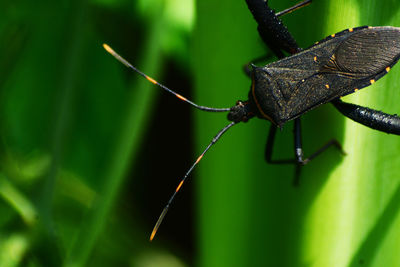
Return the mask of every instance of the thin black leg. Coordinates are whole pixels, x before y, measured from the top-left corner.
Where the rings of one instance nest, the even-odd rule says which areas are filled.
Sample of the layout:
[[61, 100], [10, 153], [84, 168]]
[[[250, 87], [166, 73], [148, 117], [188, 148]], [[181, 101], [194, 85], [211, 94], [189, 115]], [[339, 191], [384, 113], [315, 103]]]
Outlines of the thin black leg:
[[330, 147], [333, 146], [337, 148], [344, 156], [345, 154], [340, 144], [337, 140], [333, 139], [329, 141], [319, 149], [308, 157], [309, 158], [303, 159], [304, 154], [302, 146], [301, 125], [300, 117], [294, 120], [294, 147], [295, 159], [280, 159], [276, 160], [272, 159], [273, 147], [277, 127], [275, 125], [271, 125], [267, 140], [267, 143], [265, 153], [265, 158], [268, 163], [275, 164], [295, 164], [295, 175], [293, 183], [296, 187], [299, 183], [299, 179], [301, 170], [301, 166], [305, 165], [315, 158]]
[[400, 135], [400, 117], [396, 115], [392, 115], [379, 111], [357, 105], [343, 102], [339, 98], [331, 102], [343, 115], [353, 120], [370, 128], [374, 129], [391, 134]]
[[296, 162], [302, 165], [306, 164], [308, 162], [304, 163], [303, 156], [302, 142], [301, 127], [301, 122], [300, 118], [296, 118], [294, 122], [294, 140], [295, 150], [294, 148]]
[[330, 140], [319, 149], [308, 157], [309, 158], [303, 159], [304, 155], [302, 145], [301, 126], [301, 122], [300, 118], [296, 118], [294, 122], [294, 133], [295, 155], [296, 164], [295, 171], [295, 176], [293, 182], [294, 187], [299, 185], [301, 167], [305, 165], [322, 153], [330, 147], [333, 146], [337, 148], [344, 156], [346, 154], [345, 153], [342, 148], [342, 147], [338, 141], [334, 139]]
[[295, 172], [294, 176], [293, 183], [294, 186], [298, 186], [300, 181], [301, 166], [305, 165], [308, 161], [304, 162], [303, 158], [304, 152], [303, 154], [302, 143], [301, 126], [301, 122], [300, 118], [296, 118], [294, 122], [294, 140], [295, 150], [294, 148], [296, 164], [295, 168]]
[[272, 157], [274, 142], [277, 128], [275, 125], [271, 124], [269, 131], [268, 137], [267, 138], [267, 142], [265, 152], [265, 159], [268, 163], [275, 164], [294, 164], [297, 162], [293, 159], [277, 159], [279, 160], [272, 159]]
[[312, 154], [307, 158], [303, 160], [303, 153], [302, 144], [301, 139], [302, 141], [301, 132], [301, 123], [300, 118], [296, 118], [294, 123], [295, 127], [294, 128], [295, 150], [295, 154], [296, 162], [300, 165], [305, 165], [315, 158], [327, 149], [332, 146], [336, 147], [341, 153], [341, 154], [345, 155], [346, 154], [343, 150], [341, 144], [335, 139], [331, 139], [320, 148]]

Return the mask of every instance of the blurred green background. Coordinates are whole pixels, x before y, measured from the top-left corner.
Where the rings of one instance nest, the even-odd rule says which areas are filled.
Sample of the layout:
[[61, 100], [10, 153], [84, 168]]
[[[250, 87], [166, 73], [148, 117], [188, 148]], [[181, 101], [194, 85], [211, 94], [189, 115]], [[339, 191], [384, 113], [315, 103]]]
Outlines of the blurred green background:
[[[257, 34], [256, 25], [244, 1], [180, 0], [99, 0], [21, 1], [1, 0], [0, 6], [0, 134], [0, 266], [310, 266], [400, 266], [400, 259], [397, 255], [400, 244], [400, 139], [365, 127], [346, 119], [329, 104], [303, 116], [303, 142], [306, 156], [332, 138], [339, 139], [347, 153], [344, 158], [333, 148], [303, 168], [300, 187], [292, 188], [293, 166], [269, 166], [262, 160], [269, 122], [256, 119], [232, 128], [201, 162], [179, 195], [152, 243], [147, 240], [154, 223], [180, 178], [216, 133], [227, 123], [225, 115], [200, 112], [153, 86], [127, 69], [103, 50], [102, 43], [107, 43], [146, 73], [183, 95], [203, 105], [218, 107], [231, 107], [238, 99], [246, 100], [250, 83], [241, 68], [245, 63], [264, 54], [266, 50]], [[395, 0], [314, 0], [312, 5], [284, 17], [284, 22], [303, 48], [333, 33], [361, 25], [385, 25], [400, 26], [400, 4]], [[400, 71], [395, 66], [391, 73], [372, 86], [346, 97], [345, 101], [361, 104], [393, 114], [400, 111]], [[292, 123], [288, 123], [277, 137], [274, 156], [279, 159], [293, 155]], [[270, 6], [278, 11], [297, 3], [292, 0], [270, 0]]]

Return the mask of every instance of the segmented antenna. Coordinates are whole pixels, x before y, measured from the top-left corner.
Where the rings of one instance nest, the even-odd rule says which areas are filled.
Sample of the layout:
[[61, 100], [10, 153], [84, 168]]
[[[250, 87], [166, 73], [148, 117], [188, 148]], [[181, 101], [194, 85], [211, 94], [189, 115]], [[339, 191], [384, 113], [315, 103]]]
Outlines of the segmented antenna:
[[230, 111], [230, 108], [216, 108], [198, 105], [179, 94], [170, 89], [162, 84], [158, 83], [156, 80], [145, 74], [141, 71], [132, 65], [126, 60], [117, 53], [109, 46], [107, 44], [103, 44], [104, 49], [113, 56], [119, 61], [127, 67], [131, 69], [139, 74], [145, 78], [150, 82], [160, 87], [166, 91], [174, 95], [180, 99], [181, 100], [188, 103], [194, 107], [201, 110], [211, 112], [223, 112]]
[[[152, 241], [169, 208], [175, 197], [181, 188], [183, 184], [190, 174], [194, 168], [200, 161], [208, 150], [214, 145], [227, 130], [238, 122], [231, 122], [217, 133], [217, 134], [212, 140], [201, 154], [188, 170], [184, 176], [180, 181], [177, 187], [165, 206], [156, 223], [150, 236], [150, 241]], [[103, 44], [104, 49], [113, 56], [119, 61], [127, 67], [131, 69], [139, 74], [155, 85], [159, 86], [166, 91], [174, 95], [183, 101], [188, 103], [196, 108], [204, 111], [215, 112], [223, 112], [230, 111], [230, 108], [215, 108], [203, 106], [198, 105], [177, 93], [162, 84], [161, 84], [132, 65], [126, 60], [117, 53], [109, 46], [107, 44]]]
[[306, 6], [310, 4], [311, 4], [312, 0], [306, 0], [304, 1], [299, 3], [289, 8], [279, 12], [275, 14], [278, 18], [279, 17], [286, 14], [290, 13], [296, 10]]
[[151, 242], [154, 238], [154, 237], [168, 210], [177, 193], [178, 193], [182, 186], [185, 181], [194, 168], [199, 162], [203, 157], [205, 153], [209, 150], [211, 146], [215, 144], [226, 131], [234, 125], [236, 124], [236, 122], [232, 122], [226, 126], [221, 130], [218, 133], [212, 140], [206, 148], [197, 159], [189, 169], [179, 183], [177, 187], [164, 208], [157, 221], [150, 236], [150, 240]]

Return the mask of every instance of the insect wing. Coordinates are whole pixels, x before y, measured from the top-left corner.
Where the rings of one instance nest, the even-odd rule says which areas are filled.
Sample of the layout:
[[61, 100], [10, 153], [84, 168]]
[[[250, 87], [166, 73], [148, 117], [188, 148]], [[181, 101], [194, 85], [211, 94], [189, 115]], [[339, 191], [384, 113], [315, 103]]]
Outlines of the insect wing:
[[400, 29], [392, 27], [376, 27], [366, 29], [356, 34], [352, 35], [340, 44], [332, 56], [330, 61], [322, 67], [321, 72], [328, 73], [333, 73], [338, 75], [351, 77], [358, 80], [365, 78], [377, 79], [381, 77], [387, 72], [385, 68], [393, 66], [398, 61], [400, 54]]
[[[265, 75], [272, 77], [269, 82], [273, 81], [274, 95], [278, 96], [278, 103], [279, 117], [282, 122], [293, 119], [315, 107], [330, 101], [335, 98], [349, 94], [373, 83], [387, 73], [400, 57], [400, 29], [393, 27], [363, 27], [353, 31], [346, 30], [339, 33], [336, 37], [332, 37], [317, 45], [313, 46], [309, 49], [295, 55], [273, 63], [261, 68]], [[257, 88], [256, 95], [266, 94], [267, 89]]]
[[[318, 88], [312, 88], [313, 91], [311, 99], [306, 102], [313, 102], [314, 98], [318, 99], [321, 104], [327, 102], [336, 97], [347, 95], [372, 84], [387, 73], [398, 60], [400, 56], [400, 29], [392, 27], [368, 27], [344, 36], [340, 43], [335, 49], [327, 62], [323, 64], [317, 74], [309, 78], [308, 82], [313, 84]], [[311, 92], [307, 89], [307, 93]], [[295, 114], [290, 115], [295, 117]], [[319, 92], [315, 91], [322, 90]]]

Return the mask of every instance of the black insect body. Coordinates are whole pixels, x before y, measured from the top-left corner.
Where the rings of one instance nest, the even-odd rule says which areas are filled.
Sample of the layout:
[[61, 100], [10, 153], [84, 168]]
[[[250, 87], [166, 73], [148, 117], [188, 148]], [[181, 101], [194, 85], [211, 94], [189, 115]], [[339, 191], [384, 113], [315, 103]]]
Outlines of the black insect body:
[[[254, 113], [259, 117], [269, 120], [280, 128], [285, 123], [298, 117], [316, 107], [337, 98], [354, 92], [373, 83], [388, 72], [400, 57], [400, 28], [388, 27], [361, 27], [337, 33], [334, 38], [329, 38], [303, 51], [262, 67], [254, 67], [252, 77], [253, 82], [250, 91], [248, 104], [241, 107], [249, 113]], [[230, 115], [229, 118], [239, 121], [239, 117]], [[236, 108], [230, 112], [238, 112]], [[243, 118], [247, 121], [248, 115]]]
[[[309, 4], [312, 0], [307, 0], [279, 13], [275, 13], [264, 0], [245, 0], [248, 6], [258, 24], [258, 30], [262, 39], [280, 60], [264, 66], [258, 67], [253, 64], [250, 72], [252, 80], [248, 101], [237, 101], [236, 105], [230, 108], [214, 108], [198, 105], [173, 91], [142, 72], [133, 66], [105, 44], [104, 48], [124, 65], [132, 69], [151, 82], [200, 110], [215, 112], [228, 112], [228, 118], [231, 122], [221, 130], [217, 134], [180, 181], [176, 189], [163, 210], [150, 236], [151, 241], [154, 237], [174, 198], [193, 169], [207, 152], [229, 128], [240, 122], [246, 122], [255, 116], [272, 122], [268, 136], [265, 154], [266, 160], [271, 163], [286, 164], [296, 164], [296, 176], [295, 183], [298, 182], [300, 167], [308, 162], [332, 145], [340, 147], [336, 140], [332, 140], [307, 158], [303, 160], [300, 117], [305, 113], [323, 104], [330, 102], [344, 115], [366, 126], [388, 133], [400, 134], [400, 117], [352, 104], [343, 103], [339, 98], [374, 83], [389, 71], [398, 60], [400, 56], [400, 28], [390, 27], [360, 27], [346, 30], [328, 37], [303, 51], [280, 20], [280, 16]], [[294, 120], [294, 159], [272, 160], [272, 148], [277, 127], [281, 127], [290, 120]], [[284, 59], [284, 52], [292, 55]]]
[[[249, 97], [250, 102], [245, 110], [254, 110], [254, 103], [258, 111], [257, 115], [273, 122], [268, 135], [265, 156], [266, 161], [273, 164], [296, 164], [294, 184], [298, 184], [301, 166], [307, 163], [331, 146], [335, 146], [344, 153], [341, 149], [341, 145], [335, 140], [331, 140], [307, 158], [303, 158], [300, 116], [312, 108], [329, 101], [345, 116], [368, 127], [388, 133], [400, 134], [400, 117], [357, 105], [341, 102], [340, 97], [355, 91], [371, 84], [389, 71], [391, 66], [398, 61], [398, 29], [390, 27], [373, 28], [369, 27], [360, 27], [346, 30], [328, 37], [303, 52], [302, 62], [290, 60], [289, 65], [286, 60], [276, 62], [264, 67], [253, 67], [252, 71], [246, 70], [252, 77], [252, 87]], [[258, 25], [258, 30], [264, 42], [278, 58], [283, 58], [285, 52], [292, 54], [298, 53], [303, 50], [297, 45], [289, 31], [278, 17], [310, 4], [311, 0], [307, 0], [279, 13], [274, 13], [265, 0], [245, 0]], [[272, 151], [277, 127], [294, 118], [294, 159], [272, 159]], [[324, 63], [323, 60], [327, 53], [331, 53], [329, 61]], [[364, 29], [369, 29], [359, 35], [353, 35]], [[272, 80], [268, 79], [272, 73], [277, 80]], [[231, 115], [228, 119], [236, 116], [238, 108], [234, 108], [235, 116]], [[314, 72], [308, 78], [306, 71]], [[301, 67], [306, 64], [310, 69]], [[301, 85], [307, 81], [308, 85]], [[319, 85], [319, 90], [314, 89]], [[388, 29], [391, 33], [385, 33]], [[243, 121], [247, 120], [248, 114]], [[312, 55], [316, 52], [320, 54]], [[261, 71], [267, 69], [265, 73]], [[267, 83], [263, 82], [267, 78]], [[320, 85], [325, 85], [325, 89]], [[333, 90], [337, 90], [336, 95]], [[306, 76], [299, 79], [302, 75]]]

